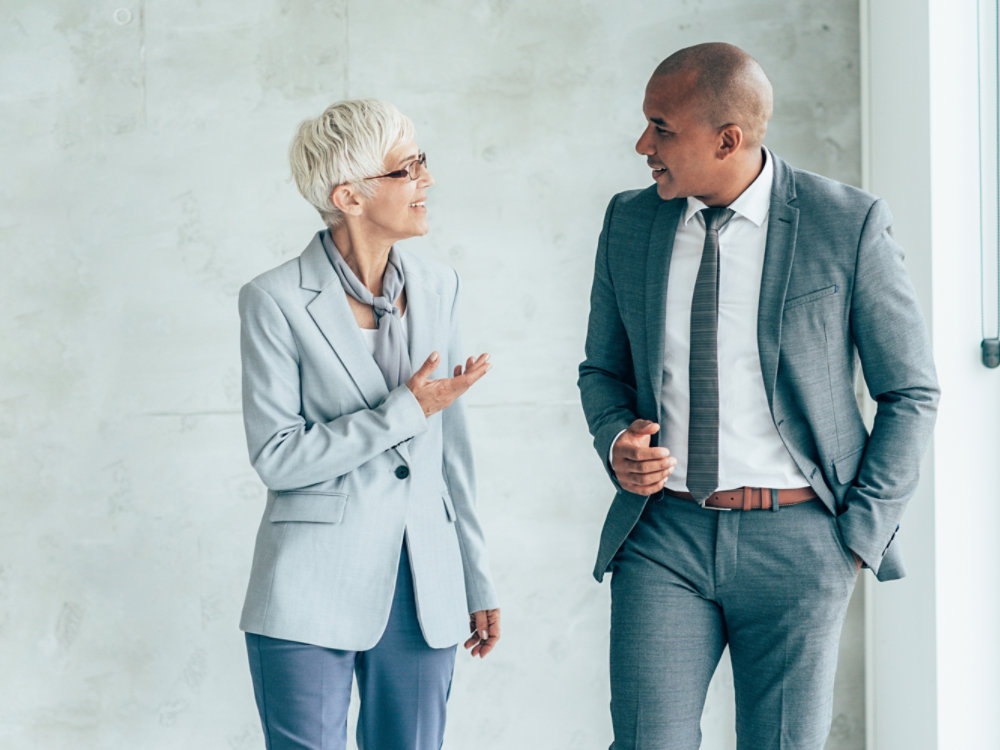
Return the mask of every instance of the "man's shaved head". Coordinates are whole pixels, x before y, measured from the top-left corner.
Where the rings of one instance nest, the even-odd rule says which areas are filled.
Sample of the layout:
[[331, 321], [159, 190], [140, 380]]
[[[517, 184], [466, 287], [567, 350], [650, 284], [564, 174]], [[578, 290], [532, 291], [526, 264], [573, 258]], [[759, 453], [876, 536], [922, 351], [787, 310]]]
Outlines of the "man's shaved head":
[[679, 50], [661, 62], [652, 75], [654, 79], [661, 76], [683, 76], [691, 80], [691, 92], [695, 97], [707, 124], [714, 127], [735, 123], [743, 131], [748, 147], [758, 147], [762, 144], [773, 109], [772, 87], [762, 68], [756, 60], [738, 47], [726, 43], [714, 42], [696, 45]]

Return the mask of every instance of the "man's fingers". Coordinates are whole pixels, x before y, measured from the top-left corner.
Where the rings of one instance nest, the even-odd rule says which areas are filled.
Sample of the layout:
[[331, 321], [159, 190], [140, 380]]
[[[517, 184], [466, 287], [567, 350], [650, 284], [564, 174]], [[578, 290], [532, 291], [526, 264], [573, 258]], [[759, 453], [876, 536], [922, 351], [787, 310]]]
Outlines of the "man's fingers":
[[627, 462], [634, 463], [649, 461], [666, 460], [671, 456], [669, 449], [665, 447], [660, 447], [638, 446], [625, 444], [620, 446], [616, 445], [621, 459]]
[[666, 472], [661, 474], [653, 476], [626, 476], [623, 478], [619, 478], [619, 482], [624, 487], [626, 486], [656, 492], [663, 488], [664, 484], [669, 476], [670, 472]]
[[[620, 445], [623, 450], [646, 449], [650, 449], [651, 436], [659, 430], [659, 426], [655, 423], [644, 420], [637, 420], [619, 437], [615, 444], [616, 446]], [[637, 429], [634, 427], [641, 422], [644, 423]]]
[[649, 420], [642, 419], [638, 419], [629, 425], [627, 432], [639, 435], [652, 435], [659, 431], [660, 428], [658, 424]]
[[663, 489], [665, 485], [666, 477], [659, 481], [649, 484], [637, 484], [619, 480], [619, 482], [624, 489], [634, 494], [643, 495], [651, 495], [658, 492]]
[[634, 462], [625, 462], [622, 473], [626, 476], [637, 477], [656, 474], [671, 473], [676, 466], [676, 459], [670, 458], [650, 461]]
[[636, 494], [647, 495], [654, 494], [664, 488], [667, 480], [675, 468], [675, 463], [659, 471], [644, 473], [624, 471], [616, 473], [619, 483], [623, 489]]

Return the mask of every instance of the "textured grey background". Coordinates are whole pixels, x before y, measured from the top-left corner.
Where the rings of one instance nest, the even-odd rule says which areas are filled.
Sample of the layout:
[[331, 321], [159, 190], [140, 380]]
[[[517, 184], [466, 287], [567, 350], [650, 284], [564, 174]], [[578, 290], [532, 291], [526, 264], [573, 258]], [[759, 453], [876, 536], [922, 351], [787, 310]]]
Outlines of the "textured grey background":
[[[602, 748], [610, 742], [606, 664], [608, 593], [588, 576], [610, 490], [587, 436], [575, 393], [575, 368], [581, 357], [593, 252], [605, 205], [612, 192], [649, 184], [648, 170], [631, 149], [642, 127], [641, 94], [651, 68], [674, 48], [714, 38], [738, 43], [759, 58], [776, 86], [776, 113], [768, 143], [797, 165], [857, 184], [860, 178], [858, 0], [674, 0], [664, 3], [518, 0], [332, 1], [278, 0], [116, 3], [6, 0], [0, 13], [0, 258], [0, 472], [5, 486], [0, 556], [0, 746], [15, 748], [262, 748], [237, 621], [263, 490], [247, 464], [239, 412], [237, 288], [250, 277], [299, 252], [320, 223], [289, 179], [285, 150], [297, 123], [340, 97], [375, 96], [391, 100], [414, 119], [438, 184], [430, 193], [431, 235], [408, 246], [456, 266], [464, 279], [467, 348], [492, 352], [496, 369], [469, 395], [480, 466], [481, 505], [504, 609], [505, 639], [486, 663], [459, 659], [446, 748]], [[854, 603], [846, 629], [831, 750], [863, 747], [863, 650], [860, 602]], [[705, 750], [733, 749], [730, 673], [722, 666], [704, 720]]]

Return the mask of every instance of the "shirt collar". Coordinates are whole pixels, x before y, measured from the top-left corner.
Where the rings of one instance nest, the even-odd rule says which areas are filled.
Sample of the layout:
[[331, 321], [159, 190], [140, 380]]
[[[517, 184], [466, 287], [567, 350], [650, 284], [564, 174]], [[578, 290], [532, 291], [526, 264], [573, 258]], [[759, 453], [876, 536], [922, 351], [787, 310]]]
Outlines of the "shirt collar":
[[[739, 216], [746, 218], [758, 227], [762, 226], [768, 214], [774, 173], [773, 166], [773, 157], [766, 148], [762, 148], [764, 162], [761, 172], [739, 197], [727, 206]], [[700, 211], [707, 208], [706, 204], [693, 196], [687, 198], [687, 204], [684, 220], [685, 225]]]

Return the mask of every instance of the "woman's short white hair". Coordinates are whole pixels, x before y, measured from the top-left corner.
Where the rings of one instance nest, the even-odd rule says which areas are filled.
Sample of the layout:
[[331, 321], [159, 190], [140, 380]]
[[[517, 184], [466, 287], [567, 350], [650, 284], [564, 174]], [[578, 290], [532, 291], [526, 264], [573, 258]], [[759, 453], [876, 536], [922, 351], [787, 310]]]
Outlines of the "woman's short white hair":
[[290, 162], [293, 176], [302, 195], [316, 208], [327, 225], [333, 229], [343, 221], [343, 214], [331, 203], [331, 194], [338, 185], [353, 183], [358, 191], [369, 197], [374, 194], [375, 184], [363, 179], [385, 173], [385, 160], [391, 150], [402, 142], [412, 139], [414, 134], [412, 122], [391, 104], [377, 99], [341, 100], [328, 107], [319, 117], [302, 122], [290, 148]]

